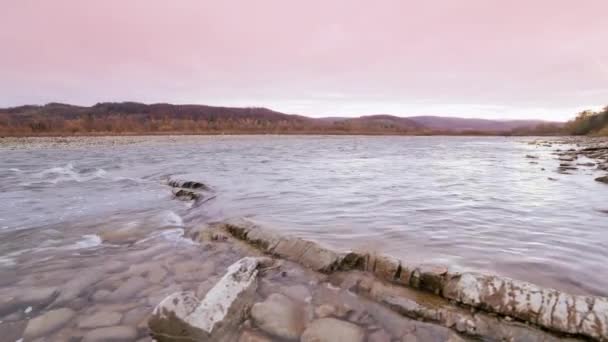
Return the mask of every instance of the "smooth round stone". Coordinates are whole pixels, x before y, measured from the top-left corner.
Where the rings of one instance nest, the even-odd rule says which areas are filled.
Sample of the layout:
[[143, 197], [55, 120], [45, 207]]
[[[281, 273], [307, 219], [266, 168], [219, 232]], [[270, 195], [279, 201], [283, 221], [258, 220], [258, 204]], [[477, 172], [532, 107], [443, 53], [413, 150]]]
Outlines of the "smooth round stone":
[[84, 335], [83, 342], [120, 342], [135, 341], [137, 337], [137, 332], [134, 327], [126, 326], [112, 326], [114, 327], [99, 328], [88, 332]]
[[238, 342], [270, 342], [272, 341], [268, 338], [258, 333], [249, 330], [245, 330], [241, 335], [238, 340]]
[[78, 325], [80, 328], [84, 328], [88, 329], [95, 328], [111, 326], [118, 324], [122, 318], [122, 314], [118, 312], [112, 312], [102, 311], [89, 316], [85, 317], [81, 319]]
[[289, 340], [297, 340], [304, 329], [305, 323], [303, 311], [299, 305], [284, 295], [276, 293], [269, 296], [264, 302], [254, 304], [251, 310], [251, 315], [255, 325], [270, 335]]
[[317, 307], [316, 307], [314, 311], [316, 316], [320, 318], [324, 318], [335, 314], [337, 309], [333, 306], [328, 304], [323, 304]]
[[34, 338], [47, 335], [57, 330], [66, 324], [75, 316], [75, 312], [68, 308], [62, 308], [47, 312], [29, 321], [23, 335], [25, 339], [34, 339]]
[[360, 342], [364, 342], [365, 333], [363, 329], [356, 325], [348, 322], [332, 318], [324, 318], [313, 321], [302, 334], [300, 341], [303, 342], [328, 342], [339, 341]]

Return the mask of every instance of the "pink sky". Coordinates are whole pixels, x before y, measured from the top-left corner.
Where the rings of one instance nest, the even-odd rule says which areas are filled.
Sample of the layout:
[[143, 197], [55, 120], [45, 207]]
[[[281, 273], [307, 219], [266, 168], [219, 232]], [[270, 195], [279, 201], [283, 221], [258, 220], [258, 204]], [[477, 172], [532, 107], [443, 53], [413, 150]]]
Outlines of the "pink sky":
[[235, 106], [263, 106], [285, 112], [316, 116], [352, 116], [381, 113], [400, 115], [437, 115], [494, 118], [538, 118], [564, 121], [580, 110], [608, 105], [608, 0], [488, 0], [376, 1], [202, 0], [159, 1], [155, 0], [44, 0], [2, 1], [0, 8], [0, 106], [39, 104], [54, 101], [88, 105], [103, 101], [124, 101], [188, 103]]

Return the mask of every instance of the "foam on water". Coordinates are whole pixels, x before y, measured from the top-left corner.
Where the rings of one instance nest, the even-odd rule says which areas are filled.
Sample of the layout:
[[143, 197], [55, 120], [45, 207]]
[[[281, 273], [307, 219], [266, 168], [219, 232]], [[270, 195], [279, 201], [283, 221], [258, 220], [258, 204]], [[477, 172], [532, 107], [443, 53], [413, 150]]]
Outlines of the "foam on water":
[[65, 246], [64, 249], [81, 249], [92, 248], [101, 245], [102, 241], [101, 237], [97, 235], [91, 234], [87, 235], [83, 235], [82, 239], [71, 245]]
[[161, 239], [176, 244], [189, 244], [187, 245], [197, 244], [192, 240], [184, 237], [185, 232], [183, 228], [175, 228], [173, 229], [167, 229], [156, 232], [151, 233], [145, 238], [140, 240], [135, 243], [136, 245], [141, 244], [157, 239]]

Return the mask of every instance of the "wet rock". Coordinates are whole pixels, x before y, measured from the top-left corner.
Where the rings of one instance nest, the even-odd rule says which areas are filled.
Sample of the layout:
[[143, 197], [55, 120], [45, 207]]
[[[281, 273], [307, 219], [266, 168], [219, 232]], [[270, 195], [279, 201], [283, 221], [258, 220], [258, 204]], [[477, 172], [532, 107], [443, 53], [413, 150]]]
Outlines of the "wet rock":
[[27, 322], [22, 320], [23, 321], [11, 322], [4, 322], [0, 321], [0, 335], [2, 340], [11, 342], [20, 340], [22, 338], [23, 332], [26, 326]]
[[303, 333], [300, 340], [303, 342], [326, 342], [343, 341], [360, 342], [364, 341], [365, 333], [363, 329], [356, 325], [351, 323], [332, 318], [324, 318], [313, 321]]
[[166, 269], [159, 263], [151, 263], [153, 264], [148, 264], [134, 265], [129, 268], [128, 272], [134, 275], [138, 275], [145, 278], [149, 281], [153, 283], [159, 283], [164, 280], [168, 273]]
[[279, 241], [279, 242], [273, 250], [273, 254], [277, 255], [292, 261], [297, 262], [316, 271], [326, 273], [330, 272], [336, 267], [339, 260], [339, 255], [333, 251], [323, 247], [314, 242], [305, 240], [298, 238], [286, 238]]
[[225, 221], [221, 226], [233, 236], [246, 241], [265, 252], [303, 265], [316, 271], [324, 273], [329, 273], [337, 268], [341, 259], [337, 253], [314, 242], [293, 237], [282, 237], [274, 231], [262, 228], [250, 220], [242, 219]]
[[227, 272], [207, 294], [201, 302], [192, 292], [181, 292], [172, 294], [163, 300], [154, 310], [148, 324], [155, 338], [159, 341], [172, 341], [168, 336], [176, 336], [183, 339], [204, 340], [219, 340], [227, 334], [232, 333], [240, 322], [244, 320], [246, 309], [253, 302], [257, 281], [258, 267], [268, 261], [263, 258], [246, 257], [229, 266]]
[[391, 340], [391, 336], [385, 331], [381, 329], [370, 334], [368, 338], [368, 342], [390, 342]]
[[122, 314], [118, 312], [106, 312], [102, 311], [86, 317], [82, 318], [78, 324], [79, 327], [87, 329], [103, 327], [111, 326], [116, 325], [120, 322], [122, 318]]
[[272, 340], [258, 333], [254, 332], [250, 330], [245, 330], [241, 335], [238, 340], [238, 342], [271, 342]]
[[306, 286], [302, 285], [294, 285], [290, 286], [280, 289], [281, 293], [293, 300], [304, 302], [310, 302], [311, 298], [311, 294], [309, 290]]
[[606, 176], [602, 176], [595, 179], [595, 181], [608, 184], [608, 175]]
[[591, 297], [571, 295], [550, 289], [545, 289], [529, 283], [500, 277], [471, 273], [464, 273], [451, 277], [444, 288], [443, 295], [447, 298], [468, 305], [503, 315], [519, 318], [524, 321], [535, 323], [547, 329], [572, 334], [578, 334], [597, 339], [608, 337], [608, 299], [597, 297]]
[[[153, 306], [153, 307], [157, 305], [159, 303], [166, 297], [174, 293], [181, 292], [183, 292], [183, 287], [180, 285], [174, 283], [169, 286], [161, 289], [160, 291], [154, 292], [148, 296], [147, 301], [148, 305]], [[199, 297], [197, 298], [201, 298], [203, 297]]]
[[589, 162], [585, 163], [577, 163], [578, 166], [592, 167], [597, 165], [596, 164], [592, 162]]
[[150, 314], [152, 310], [148, 308], [142, 307], [137, 307], [133, 309], [132, 309], [124, 314], [124, 316], [122, 319], [122, 324], [129, 325], [135, 325], [143, 320], [146, 316]]
[[0, 316], [9, 314], [13, 312], [24, 310], [30, 307], [30, 311], [34, 310], [38, 310], [45, 307], [55, 300], [59, 294], [58, 288], [54, 287], [42, 287], [40, 288], [34, 288], [24, 289], [20, 294], [15, 297], [11, 297], [5, 296], [0, 302]]
[[[396, 281], [400, 279], [401, 273], [401, 266], [399, 260], [389, 256], [381, 255], [373, 255], [367, 270], [372, 272], [381, 279], [388, 281]], [[409, 278], [406, 282], [409, 283]]]
[[445, 277], [448, 271], [447, 266], [437, 265], [422, 265], [413, 272], [410, 281], [410, 286], [438, 294], [442, 291], [446, 281]]
[[289, 340], [297, 340], [304, 329], [305, 325], [305, 315], [301, 307], [296, 303], [287, 297], [281, 294], [276, 293], [271, 295], [263, 302], [255, 304], [251, 310], [251, 316], [255, 325], [270, 335]]
[[193, 191], [182, 189], [174, 189], [172, 192], [174, 197], [177, 199], [185, 201], [194, 201], [198, 200], [202, 198], [202, 194]]
[[121, 228], [110, 230], [104, 230], [98, 234], [104, 243], [117, 244], [129, 244], [133, 243], [142, 238], [146, 236], [146, 232], [136, 226], [129, 226]]
[[66, 308], [62, 308], [60, 309], [52, 310], [30, 320], [27, 325], [23, 334], [25, 339], [30, 340], [39, 337], [48, 335], [62, 327], [70, 321], [75, 316], [75, 312], [73, 310]]
[[100, 328], [89, 331], [85, 334], [83, 338], [83, 342], [127, 342], [136, 340], [137, 336], [137, 332], [135, 328], [130, 326], [114, 326], [112, 327]]
[[317, 307], [316, 307], [314, 311], [315, 315], [319, 318], [323, 318], [331, 316], [335, 314], [336, 314], [336, 307], [333, 306], [328, 304], [323, 304]]
[[213, 279], [209, 279], [204, 281], [197, 287], [196, 294], [197, 298], [204, 298], [204, 297], [208, 292], [214, 286], [217, 279], [211, 280]]
[[146, 280], [139, 276], [135, 276], [130, 278], [105, 298], [110, 301], [120, 301], [130, 299], [135, 296], [142, 290], [150, 284]]
[[169, 180], [167, 184], [170, 186], [178, 188], [195, 189], [204, 190], [208, 191], [211, 190], [208, 186], [203, 183], [194, 181], [174, 180]]

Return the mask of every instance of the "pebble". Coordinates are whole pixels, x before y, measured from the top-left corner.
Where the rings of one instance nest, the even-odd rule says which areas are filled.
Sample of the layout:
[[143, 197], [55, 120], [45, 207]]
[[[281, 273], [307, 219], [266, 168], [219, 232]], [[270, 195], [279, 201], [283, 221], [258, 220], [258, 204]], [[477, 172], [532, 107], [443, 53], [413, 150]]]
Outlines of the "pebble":
[[136, 340], [137, 336], [137, 332], [135, 328], [130, 326], [115, 326], [103, 328], [95, 329], [88, 332], [84, 335], [83, 342], [123, 342], [132, 341]]
[[75, 315], [74, 311], [68, 308], [62, 308], [60, 309], [52, 310], [30, 320], [27, 325], [23, 335], [28, 340], [47, 335], [67, 324]]
[[391, 336], [385, 331], [381, 329], [370, 334], [368, 338], [368, 342], [390, 342], [391, 340]]
[[324, 318], [335, 314], [337, 309], [333, 306], [328, 304], [323, 304], [315, 308], [315, 315], [320, 318]]
[[251, 310], [251, 314], [254, 324], [267, 333], [277, 337], [290, 340], [294, 340], [298, 339], [303, 330], [305, 325], [303, 312], [300, 306], [284, 295], [277, 293], [273, 293], [263, 302], [254, 304]]
[[111, 301], [121, 301], [125, 300], [130, 299], [136, 296], [140, 291], [148, 286], [148, 282], [140, 276], [135, 276], [130, 278], [122, 284], [114, 291], [105, 298]]
[[281, 292], [285, 295], [291, 299], [298, 301], [305, 302], [310, 302], [311, 298], [311, 294], [309, 290], [306, 286], [300, 285], [292, 285], [294, 286], [290, 286], [283, 288]]
[[300, 340], [302, 342], [328, 342], [339, 341], [360, 342], [364, 342], [365, 333], [363, 329], [356, 325], [351, 323], [332, 318], [322, 318], [312, 322], [303, 333]]
[[101, 311], [94, 314], [90, 316], [84, 317], [78, 324], [79, 327], [88, 329], [95, 328], [111, 326], [116, 325], [120, 322], [122, 318], [122, 314], [118, 312]]
[[271, 342], [272, 340], [255, 332], [249, 330], [245, 330], [241, 335], [238, 340], [238, 342]]

